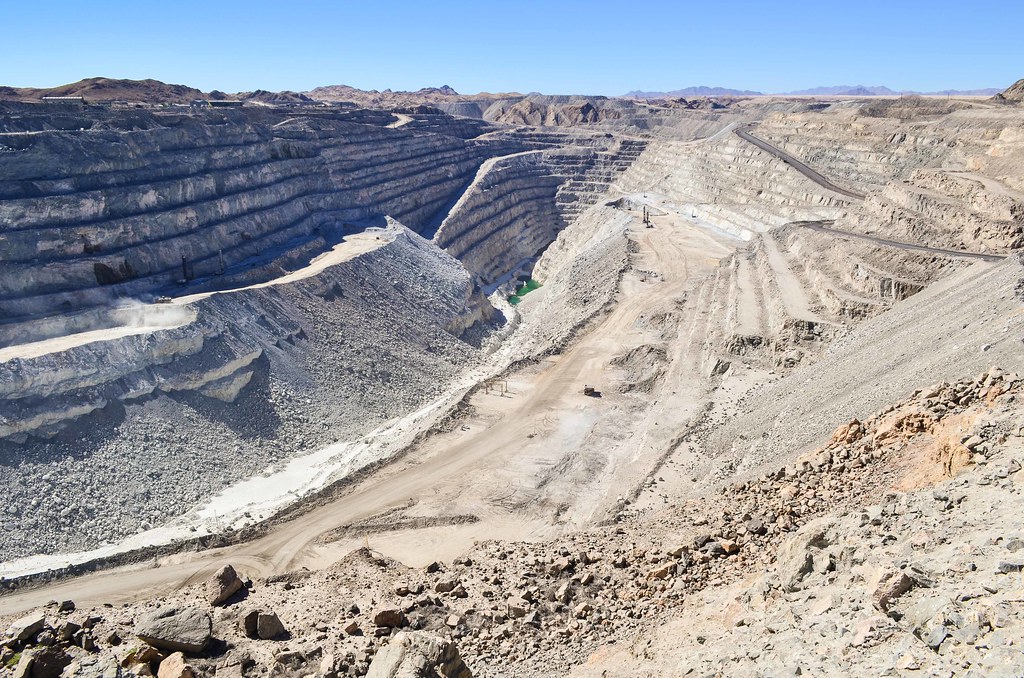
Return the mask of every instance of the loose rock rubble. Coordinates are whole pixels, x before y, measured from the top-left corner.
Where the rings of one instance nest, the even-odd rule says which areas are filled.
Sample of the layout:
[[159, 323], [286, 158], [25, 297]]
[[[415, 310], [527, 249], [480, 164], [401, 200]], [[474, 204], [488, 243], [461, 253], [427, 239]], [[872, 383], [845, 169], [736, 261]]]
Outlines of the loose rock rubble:
[[712, 495], [601, 529], [540, 543], [485, 542], [455, 561], [414, 570], [362, 548], [325, 572], [304, 571], [252, 583], [222, 608], [211, 603], [231, 570], [164, 600], [155, 608], [143, 605], [80, 611], [67, 602], [9, 622], [3, 662], [66, 662], [68, 675], [92, 675], [117, 666], [123, 675], [168, 675], [393, 675], [403, 666], [447, 666], [439, 675], [519, 676], [555, 673], [641, 675], [635, 661], [686, 663], [698, 675], [760, 675], [775, 668], [812, 674], [919, 670], [1015, 676], [1024, 629], [1020, 582], [1024, 550], [1018, 517], [1023, 506], [1024, 412], [1019, 401], [1024, 381], [995, 367], [973, 379], [926, 388], [864, 420], [843, 424], [825, 445], [786, 465], [720, 488]]

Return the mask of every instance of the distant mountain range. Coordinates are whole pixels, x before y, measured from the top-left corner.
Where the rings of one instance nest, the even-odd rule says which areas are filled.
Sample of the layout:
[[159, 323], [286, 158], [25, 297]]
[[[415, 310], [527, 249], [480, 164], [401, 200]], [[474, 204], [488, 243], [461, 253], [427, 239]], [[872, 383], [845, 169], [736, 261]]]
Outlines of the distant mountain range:
[[[795, 91], [773, 93], [774, 95], [791, 96], [897, 96], [903, 94], [914, 94], [936, 96], [944, 95], [959, 96], [991, 96], [1000, 92], [1001, 88], [986, 88], [967, 90], [947, 90], [927, 92], [893, 90], [884, 86], [840, 85], [838, 86], [825, 86]], [[664, 92], [654, 91], [632, 91], [622, 96], [626, 98], [644, 98], [649, 99], [703, 96], [713, 97], [722, 96], [765, 96], [763, 92], [716, 87], [697, 86]]]
[[984, 88], [965, 90], [947, 89], [949, 90], [921, 92], [910, 90], [893, 90], [885, 86], [867, 86], [859, 85], [853, 86], [842, 85], [829, 87], [819, 87], [803, 90], [783, 93], [796, 96], [802, 95], [873, 96], [897, 96], [903, 94], [913, 94], [933, 96], [951, 95], [962, 96], [991, 96], [1001, 91], [1001, 88]]
[[629, 92], [623, 96], [629, 98], [669, 98], [701, 96], [760, 96], [764, 94], [756, 91], [731, 89], [720, 87], [695, 86], [667, 92], [654, 92], [635, 91]]

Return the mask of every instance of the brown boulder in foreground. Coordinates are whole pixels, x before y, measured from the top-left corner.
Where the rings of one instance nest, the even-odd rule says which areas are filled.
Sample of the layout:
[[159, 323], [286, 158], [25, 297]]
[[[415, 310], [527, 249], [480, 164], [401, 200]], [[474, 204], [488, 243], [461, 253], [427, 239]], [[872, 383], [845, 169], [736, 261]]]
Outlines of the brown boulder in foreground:
[[226, 602], [236, 593], [243, 588], [243, 583], [232, 566], [229, 564], [222, 567], [207, 583], [208, 595], [210, 604], [215, 606], [220, 605]]

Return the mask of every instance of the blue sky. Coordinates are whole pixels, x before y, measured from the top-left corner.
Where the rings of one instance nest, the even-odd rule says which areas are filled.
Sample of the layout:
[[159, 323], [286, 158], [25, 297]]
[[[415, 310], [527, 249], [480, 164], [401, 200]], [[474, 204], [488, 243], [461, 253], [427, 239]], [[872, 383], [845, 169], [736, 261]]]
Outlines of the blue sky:
[[895, 89], [936, 90], [950, 88], [1004, 87], [1024, 76], [1024, 2], [1017, 0], [806, 2], [594, 0], [548, 1], [342, 1], [134, 0], [0, 0], [0, 85], [53, 86], [92, 76], [147, 78], [233, 92], [259, 88], [305, 90], [323, 84], [347, 84], [366, 89], [410, 89], [447, 84], [461, 92], [506, 91], [619, 95], [630, 90], [668, 90], [698, 84], [775, 92], [838, 84], [886, 85]]

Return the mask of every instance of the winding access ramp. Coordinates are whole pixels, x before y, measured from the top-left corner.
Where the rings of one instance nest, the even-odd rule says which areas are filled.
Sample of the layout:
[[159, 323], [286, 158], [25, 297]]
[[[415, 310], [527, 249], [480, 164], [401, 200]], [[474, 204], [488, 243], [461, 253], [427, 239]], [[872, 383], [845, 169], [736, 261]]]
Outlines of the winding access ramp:
[[824, 176], [795, 157], [761, 139], [750, 134], [751, 125], [738, 127], [733, 130], [736, 135], [766, 152], [780, 159], [817, 184], [831, 191], [856, 200], [864, 200], [866, 194], [841, 187], [837, 185]]
[[794, 225], [811, 230], [835, 236], [859, 239], [894, 248], [952, 257], [981, 260], [993, 262], [1005, 259], [1006, 255], [991, 253], [984, 253], [938, 248], [888, 239], [867, 234], [837, 229], [830, 226], [831, 222], [819, 221], [815, 222], [792, 222]]
[[[830, 222], [819, 221], [815, 222], [795, 222], [797, 226], [832, 235], [860, 239], [895, 248], [932, 254], [990, 261], [998, 261], [1005, 258], [1005, 255], [938, 248], [892, 240], [871, 235], [832, 228]], [[837, 186], [830, 180], [795, 157], [761, 139], [750, 134], [751, 124], [733, 129], [734, 134], [783, 161], [814, 182], [829, 190], [854, 199], [863, 200], [866, 194]]]

